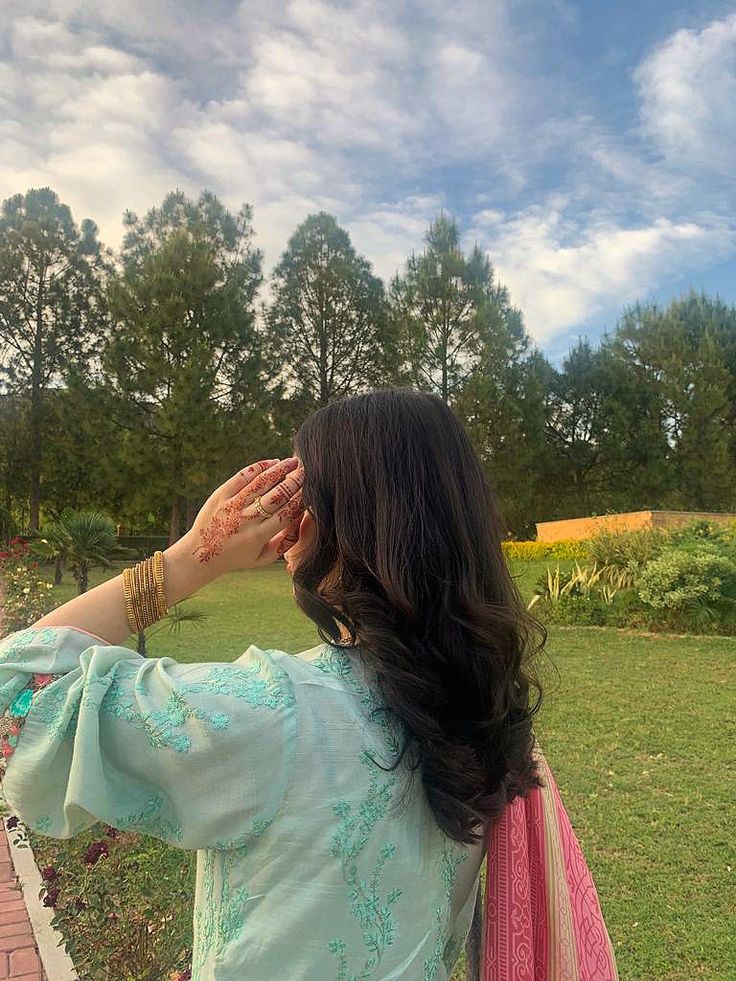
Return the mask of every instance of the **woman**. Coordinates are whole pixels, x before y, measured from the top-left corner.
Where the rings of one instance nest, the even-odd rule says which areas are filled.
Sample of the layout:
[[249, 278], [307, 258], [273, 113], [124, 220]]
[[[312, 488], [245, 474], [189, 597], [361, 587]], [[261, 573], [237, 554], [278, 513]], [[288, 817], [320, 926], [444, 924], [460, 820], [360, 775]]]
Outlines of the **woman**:
[[[41, 833], [65, 839], [101, 821], [197, 851], [193, 981], [316, 981], [360, 979], [443, 981], [449, 978], [473, 919], [487, 830], [509, 801], [539, 786], [532, 724], [542, 693], [527, 664], [545, 641], [545, 631], [525, 610], [502, 557], [500, 518], [482, 468], [460, 424], [440, 399], [402, 389], [349, 397], [318, 410], [297, 432], [294, 458], [254, 463], [211, 494], [187, 535], [157, 556], [80, 596], [0, 643], [0, 710], [5, 709], [5, 794], [15, 813]], [[146, 660], [121, 645], [134, 630], [152, 623], [169, 607], [227, 572], [270, 564], [284, 553], [297, 604], [316, 623], [324, 643], [295, 655], [250, 646], [234, 663], [180, 663], [168, 657]], [[529, 706], [530, 687], [540, 696]]]

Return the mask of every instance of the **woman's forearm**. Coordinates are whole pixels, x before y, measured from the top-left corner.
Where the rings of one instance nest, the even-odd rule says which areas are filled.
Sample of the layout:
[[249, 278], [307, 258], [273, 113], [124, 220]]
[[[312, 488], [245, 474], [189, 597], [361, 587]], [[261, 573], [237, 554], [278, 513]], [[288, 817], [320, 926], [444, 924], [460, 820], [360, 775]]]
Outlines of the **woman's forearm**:
[[[126, 612], [121, 574], [74, 598], [32, 624], [33, 627], [53, 626], [69, 626], [76, 627], [94, 634], [114, 645], [120, 645], [132, 634]], [[207, 564], [193, 557], [189, 538], [184, 537], [163, 551], [164, 583], [167, 608], [196, 592], [214, 579]]]

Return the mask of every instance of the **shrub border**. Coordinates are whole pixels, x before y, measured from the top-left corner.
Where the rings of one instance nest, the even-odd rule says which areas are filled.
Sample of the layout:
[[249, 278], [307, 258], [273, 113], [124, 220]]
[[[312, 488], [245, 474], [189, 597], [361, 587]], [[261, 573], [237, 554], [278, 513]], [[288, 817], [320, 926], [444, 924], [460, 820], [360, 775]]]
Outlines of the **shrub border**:
[[31, 846], [20, 847], [14, 843], [12, 830], [7, 827], [7, 816], [3, 821], [8, 841], [13, 867], [21, 885], [23, 899], [26, 905], [35, 941], [46, 977], [50, 981], [78, 981], [78, 977], [71, 960], [66, 951], [62, 935], [52, 925], [53, 909], [43, 906], [38, 896], [43, 884]]

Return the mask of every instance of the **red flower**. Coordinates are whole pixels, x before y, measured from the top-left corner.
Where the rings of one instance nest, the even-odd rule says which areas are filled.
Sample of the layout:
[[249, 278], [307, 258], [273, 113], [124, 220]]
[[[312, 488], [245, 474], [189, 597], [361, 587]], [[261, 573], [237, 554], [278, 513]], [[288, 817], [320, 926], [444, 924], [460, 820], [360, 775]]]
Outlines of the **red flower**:
[[112, 826], [108, 826], [105, 832], [106, 836], [113, 839], [117, 837], [119, 833], [118, 829]]
[[47, 889], [46, 894], [43, 900], [43, 905], [47, 907], [55, 907], [59, 894], [59, 888], [56, 886], [52, 886]]
[[91, 844], [85, 854], [85, 863], [88, 865], [95, 865], [102, 855], [108, 856], [109, 852], [107, 843], [103, 840], [101, 840]]
[[11, 553], [8, 551], [0, 551], [0, 559], [2, 559], [9, 558]]
[[59, 872], [52, 866], [48, 866], [41, 869], [40, 872], [41, 878], [46, 881], [52, 881], [58, 878]]
[[7, 828], [12, 829], [16, 828], [19, 823], [19, 818], [13, 815], [8, 818], [6, 824]]

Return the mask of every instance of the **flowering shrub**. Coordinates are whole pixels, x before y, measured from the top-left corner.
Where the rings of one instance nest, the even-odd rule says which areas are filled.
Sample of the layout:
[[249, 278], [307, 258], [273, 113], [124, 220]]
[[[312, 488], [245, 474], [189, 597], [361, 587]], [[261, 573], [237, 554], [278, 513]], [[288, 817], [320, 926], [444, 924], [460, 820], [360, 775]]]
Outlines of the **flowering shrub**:
[[671, 612], [678, 623], [690, 622], [699, 627], [712, 620], [729, 619], [729, 614], [733, 614], [736, 603], [736, 563], [727, 555], [718, 553], [709, 546], [701, 550], [685, 549], [668, 549], [644, 567], [637, 583], [637, 592], [643, 602], [655, 610]]
[[555, 542], [525, 541], [502, 541], [502, 550], [507, 559], [516, 559], [527, 560], [551, 558], [560, 559], [578, 559], [587, 557], [587, 542], [580, 540], [563, 540]]
[[14, 538], [9, 543], [9, 548], [0, 552], [0, 573], [3, 595], [0, 616], [0, 636], [25, 628], [51, 611], [55, 605], [51, 595], [54, 585], [46, 581], [38, 572], [39, 562], [29, 559], [29, 548], [26, 542], [19, 538]]
[[81, 981], [107, 981], [112, 978], [128, 981], [188, 981], [191, 977], [192, 913], [195, 873], [195, 853], [171, 847], [157, 839], [99, 824], [68, 841], [27, 833], [42, 873], [42, 903], [54, 910], [53, 924], [63, 935], [67, 949]]

